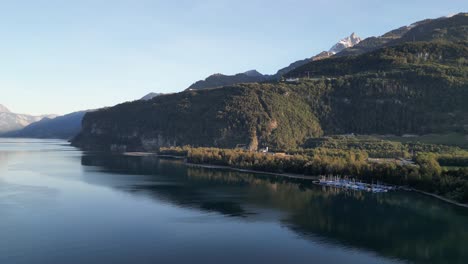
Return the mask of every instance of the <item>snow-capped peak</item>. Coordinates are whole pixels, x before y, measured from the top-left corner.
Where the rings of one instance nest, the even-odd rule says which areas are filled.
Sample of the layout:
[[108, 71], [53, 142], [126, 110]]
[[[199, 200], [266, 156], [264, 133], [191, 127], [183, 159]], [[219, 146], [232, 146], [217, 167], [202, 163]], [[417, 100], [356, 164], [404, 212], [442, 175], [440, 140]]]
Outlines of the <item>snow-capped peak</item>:
[[349, 37], [344, 38], [334, 45], [329, 51], [330, 52], [334, 54], [340, 52], [345, 49], [353, 46], [361, 42], [361, 38], [359, 37], [353, 32]]
[[6, 107], [0, 104], [0, 112], [10, 113], [9, 109]]

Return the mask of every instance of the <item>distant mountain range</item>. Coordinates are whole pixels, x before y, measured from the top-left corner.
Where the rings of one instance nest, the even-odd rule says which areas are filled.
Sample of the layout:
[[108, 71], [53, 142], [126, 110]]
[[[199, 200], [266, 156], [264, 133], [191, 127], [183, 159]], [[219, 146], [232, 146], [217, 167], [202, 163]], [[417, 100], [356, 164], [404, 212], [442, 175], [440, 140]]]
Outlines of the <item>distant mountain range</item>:
[[79, 133], [81, 129], [81, 123], [83, 118], [87, 111], [80, 111], [53, 118], [46, 117], [36, 122], [32, 123], [21, 129], [8, 132], [1, 135], [4, 137], [12, 137], [35, 138], [48, 138], [67, 139], [71, 139]]
[[32, 123], [36, 122], [44, 118], [53, 118], [57, 115], [50, 115], [34, 116], [30, 115], [13, 113], [6, 107], [0, 104], [0, 134], [2, 134], [13, 131], [21, 129]]
[[[71, 139], [79, 133], [81, 129], [81, 125], [84, 115], [93, 110], [80, 111], [60, 116], [51, 115], [42, 117], [36, 117], [25, 115], [12, 114], [7, 108], [0, 104], [0, 119], [5, 121], [4, 129], [0, 134], [1, 137], [11, 137], [34, 138], [46, 138]], [[155, 97], [163, 95], [162, 93], [154, 93], [152, 92], [139, 99], [145, 101], [153, 99]]]

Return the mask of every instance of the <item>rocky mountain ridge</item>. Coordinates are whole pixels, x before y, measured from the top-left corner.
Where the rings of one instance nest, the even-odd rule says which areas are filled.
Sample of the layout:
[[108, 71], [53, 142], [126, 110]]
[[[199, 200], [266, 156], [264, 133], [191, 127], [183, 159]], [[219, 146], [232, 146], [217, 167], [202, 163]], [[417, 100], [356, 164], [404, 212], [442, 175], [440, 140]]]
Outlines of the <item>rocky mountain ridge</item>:
[[226, 75], [219, 73], [211, 75], [204, 80], [197, 81], [186, 90], [192, 90], [212, 88], [243, 83], [251, 83], [268, 81], [273, 80], [279, 80], [286, 73], [309, 62], [327, 58], [332, 56], [344, 49], [351, 47], [359, 43], [361, 40], [354, 32], [351, 35], [341, 40], [331, 47], [329, 51], [323, 51], [316, 55], [305, 59], [296, 61], [285, 67], [277, 71], [277, 74], [269, 75], [263, 74], [255, 70], [251, 70], [233, 75]]

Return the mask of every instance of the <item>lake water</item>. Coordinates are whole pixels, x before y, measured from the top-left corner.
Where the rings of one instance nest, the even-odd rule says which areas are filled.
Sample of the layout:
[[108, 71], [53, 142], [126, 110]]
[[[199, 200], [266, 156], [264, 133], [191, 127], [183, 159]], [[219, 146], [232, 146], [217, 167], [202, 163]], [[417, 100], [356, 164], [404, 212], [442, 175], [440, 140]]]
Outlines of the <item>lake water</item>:
[[150, 157], [129, 157], [82, 152], [68, 145], [66, 141], [50, 140], [0, 139], [0, 263], [187, 263], [468, 263], [468, 209], [459, 208], [432, 198], [413, 193], [401, 192], [377, 194], [337, 190], [313, 185], [306, 181], [285, 179], [280, 177], [192, 167], [180, 161]]

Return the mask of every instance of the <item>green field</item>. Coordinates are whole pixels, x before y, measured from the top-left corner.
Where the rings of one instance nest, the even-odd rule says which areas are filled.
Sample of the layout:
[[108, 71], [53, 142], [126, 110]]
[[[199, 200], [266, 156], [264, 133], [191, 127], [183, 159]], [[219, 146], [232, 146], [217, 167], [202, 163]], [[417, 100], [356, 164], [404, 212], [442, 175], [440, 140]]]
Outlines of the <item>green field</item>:
[[450, 170], [452, 171], [462, 169], [466, 167], [458, 166], [442, 166], [442, 169], [445, 170], [449, 171]]
[[456, 133], [451, 133], [447, 134], [430, 134], [411, 137], [393, 136], [384, 136], [380, 135], [375, 137], [391, 141], [395, 141], [405, 143], [414, 143], [437, 144], [442, 145], [457, 146], [461, 148], [468, 149], [468, 134]]

